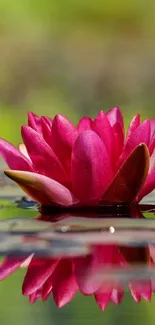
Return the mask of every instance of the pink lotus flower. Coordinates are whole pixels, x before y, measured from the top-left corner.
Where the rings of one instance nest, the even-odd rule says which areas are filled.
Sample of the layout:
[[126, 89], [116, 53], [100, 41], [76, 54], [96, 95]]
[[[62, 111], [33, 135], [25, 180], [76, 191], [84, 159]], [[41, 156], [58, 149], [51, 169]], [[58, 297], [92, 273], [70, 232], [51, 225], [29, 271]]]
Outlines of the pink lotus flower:
[[[119, 108], [115, 107], [106, 114], [102, 110], [94, 120], [88, 117], [82, 118], [76, 127], [64, 116], [58, 115], [52, 120], [46, 117], [39, 118], [35, 114], [29, 113], [28, 126], [22, 126], [22, 133], [23, 142], [18, 149], [3, 139], [0, 139], [0, 153], [10, 168], [4, 173], [15, 181], [26, 193], [43, 206], [58, 206], [65, 209], [87, 206], [109, 204], [126, 204], [137, 203], [155, 188], [155, 161], [154, 156], [155, 150], [155, 120], [146, 120], [140, 124], [140, 116], [136, 115], [131, 122], [125, 138], [123, 118]], [[93, 275], [102, 265], [115, 264], [123, 267], [129, 266], [133, 260], [133, 255], [135, 251], [135, 261], [139, 259], [139, 250], [135, 249], [132, 253], [128, 250], [114, 246], [100, 246], [93, 247], [92, 252], [89, 256], [79, 259], [46, 259], [40, 259], [32, 258], [28, 266], [28, 270], [23, 285], [23, 294], [30, 296], [30, 303], [41, 297], [44, 301], [52, 293], [55, 301], [59, 307], [63, 306], [71, 300], [78, 290], [87, 295], [93, 294], [99, 306], [104, 309], [108, 302], [120, 303], [125, 289], [116, 283], [106, 287], [102, 280], [90, 281], [91, 277], [87, 274]], [[150, 300], [155, 285], [149, 280], [138, 283], [130, 282], [129, 285], [132, 295], [137, 302], [143, 297]], [[0, 266], [0, 279], [4, 278], [16, 270], [27, 258], [15, 258], [7, 257]], [[146, 255], [143, 250], [141, 259], [147, 262], [147, 255], [153, 260], [153, 251], [149, 247]]]
[[18, 149], [4, 139], [0, 139], [0, 154], [6, 162], [11, 170], [5, 171], [5, 174], [18, 183], [21, 188], [36, 201], [43, 205], [54, 205], [65, 207], [87, 205], [85, 206], [111, 203], [130, 203], [139, 201], [155, 188], [155, 170], [154, 166], [155, 162], [154, 156], [155, 142], [155, 120], [146, 120], [140, 124], [140, 116], [136, 115], [131, 122], [125, 138], [123, 118], [119, 107], [115, 107], [105, 114], [102, 110], [94, 120], [89, 117], [85, 117], [81, 119], [76, 128], [66, 117], [57, 114], [53, 120], [47, 117], [39, 117], [32, 113], [29, 113], [28, 126], [22, 126], [21, 132], [24, 144], [19, 145]]

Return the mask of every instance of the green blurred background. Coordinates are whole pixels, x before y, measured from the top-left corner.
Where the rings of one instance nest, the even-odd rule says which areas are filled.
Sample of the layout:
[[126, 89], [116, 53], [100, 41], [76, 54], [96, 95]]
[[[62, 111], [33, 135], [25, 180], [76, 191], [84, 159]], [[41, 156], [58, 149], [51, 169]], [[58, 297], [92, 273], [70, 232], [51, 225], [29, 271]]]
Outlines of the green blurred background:
[[[80, 116], [86, 114], [94, 115], [101, 109], [107, 110], [113, 106], [118, 105], [124, 110], [126, 125], [133, 114], [141, 112], [142, 118], [155, 116], [155, 43], [154, 39], [155, 27], [155, 2], [151, 0], [146, 1], [134, 0], [111, 0], [54, 0], [38, 1], [24, 0], [20, 1], [0, 0], [0, 135], [17, 144], [20, 140], [20, 125], [27, 122], [27, 111], [33, 111], [38, 114], [52, 116], [57, 113], [64, 113], [76, 123]], [[21, 296], [21, 285], [23, 277], [25, 271], [21, 270], [0, 284], [0, 322], [5, 325], [14, 324], [36, 324], [40, 325], [49, 324], [110, 324], [137, 324], [137, 320], [143, 324], [154, 324], [155, 310], [155, 299], [151, 304], [144, 302], [138, 305], [131, 301], [129, 293], [121, 306], [109, 306], [103, 314], [99, 309], [92, 298], [77, 296], [70, 305], [60, 311], [55, 307], [51, 297], [47, 303], [38, 302], [34, 305], [29, 305], [27, 298]], [[12, 211], [13, 217], [16, 213]]]
[[65, 114], [76, 122], [80, 115], [86, 114], [95, 115], [98, 110], [103, 109], [107, 110], [113, 106], [119, 105], [125, 113], [127, 122], [134, 113], [140, 112], [143, 118], [154, 115], [155, 97], [154, 93], [155, 79], [155, 44], [154, 40], [155, 2], [151, 0], [146, 1], [134, 0], [103, 0], [55, 0], [51, 1], [31, 0], [14, 1], [8, 0], [1, 0], [0, 7], [0, 135], [16, 143], [19, 141], [20, 123], [26, 123], [26, 111], [33, 111], [39, 114], [46, 114], [51, 116], [58, 112]]

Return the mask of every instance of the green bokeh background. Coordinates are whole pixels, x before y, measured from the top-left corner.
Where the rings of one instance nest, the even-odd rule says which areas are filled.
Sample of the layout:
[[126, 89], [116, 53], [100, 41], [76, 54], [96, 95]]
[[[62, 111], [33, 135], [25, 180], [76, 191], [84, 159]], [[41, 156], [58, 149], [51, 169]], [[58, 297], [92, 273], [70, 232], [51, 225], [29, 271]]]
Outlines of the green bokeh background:
[[[124, 0], [94, 0], [71, 0], [35, 1], [25, 0], [19, 1], [1, 0], [0, 5], [0, 135], [17, 145], [20, 140], [20, 125], [27, 123], [27, 111], [33, 111], [38, 114], [52, 116], [57, 113], [64, 113], [76, 123], [79, 117], [85, 114], [93, 116], [101, 109], [107, 110], [113, 106], [119, 105], [124, 113], [126, 126], [134, 114], [141, 113], [142, 119], [155, 116], [155, 43], [154, 39], [155, 21], [155, 1]], [[56, 309], [51, 297], [46, 303], [38, 302], [34, 305], [29, 305], [27, 298], [21, 296], [21, 285], [25, 270], [21, 270], [0, 284], [0, 322], [5, 325], [16, 324], [30, 325], [81, 324], [137, 324], [137, 323], [153, 325], [155, 316], [155, 298], [151, 304], [144, 301], [137, 305], [130, 299], [130, 294], [126, 294], [126, 298], [121, 306], [110, 305], [104, 313], [101, 312], [91, 297], [83, 297], [79, 294], [68, 306], [61, 310]], [[23, 216], [23, 211], [9, 210], [1, 210], [0, 217]]]
[[52, 116], [59, 112], [67, 115], [76, 123], [79, 117], [84, 114], [89, 114], [93, 116], [101, 109], [107, 110], [113, 106], [119, 105], [125, 113], [125, 119], [127, 125], [133, 114], [140, 112], [143, 118], [154, 116], [155, 98], [154, 94], [155, 78], [155, 46], [154, 37], [155, 5], [154, 1], [124, 0], [95, 0], [61, 0], [45, 1], [25, 0], [19, 1], [1, 0], [0, 5], [0, 135], [17, 144], [20, 139], [20, 125], [27, 122], [26, 111], [33, 111], [41, 115], [46, 114]]

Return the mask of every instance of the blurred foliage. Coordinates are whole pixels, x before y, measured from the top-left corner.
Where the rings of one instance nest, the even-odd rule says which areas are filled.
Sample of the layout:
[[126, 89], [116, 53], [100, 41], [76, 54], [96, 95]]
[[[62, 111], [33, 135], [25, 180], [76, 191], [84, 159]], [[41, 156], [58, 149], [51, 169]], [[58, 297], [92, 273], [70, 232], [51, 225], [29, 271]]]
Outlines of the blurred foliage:
[[80, 115], [89, 114], [93, 116], [101, 109], [107, 110], [113, 106], [120, 105], [125, 113], [126, 124], [134, 113], [140, 112], [143, 119], [147, 116], [152, 117], [154, 113], [155, 99], [154, 95], [155, 77], [155, 54], [154, 35], [155, 5], [154, 1], [143, 2], [139, 0], [132, 1], [114, 0], [109, 1], [95, 0], [59, 0], [55, 1], [29, 0], [18, 1], [2, 0], [0, 4], [0, 127], [0, 135], [17, 144], [20, 140], [20, 123], [26, 123], [26, 111], [33, 111], [39, 114], [46, 114], [52, 116], [58, 112], [68, 115], [75, 123]]

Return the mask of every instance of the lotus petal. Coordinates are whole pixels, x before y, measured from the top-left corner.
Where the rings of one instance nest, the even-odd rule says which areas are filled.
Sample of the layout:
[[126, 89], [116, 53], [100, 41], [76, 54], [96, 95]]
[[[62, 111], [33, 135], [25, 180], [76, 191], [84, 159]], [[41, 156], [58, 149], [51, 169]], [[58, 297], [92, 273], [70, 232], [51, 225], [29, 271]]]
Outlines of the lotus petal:
[[22, 153], [14, 146], [10, 143], [1, 138], [0, 139], [0, 156], [1, 154], [3, 158], [9, 167], [10, 168], [14, 170], [15, 169], [20, 170], [35, 171], [35, 169], [34, 169], [31, 161]]
[[[113, 165], [114, 163], [116, 168], [117, 166], [117, 164], [116, 163], [123, 149], [124, 145], [124, 132], [122, 127], [120, 123], [118, 122], [116, 123], [115, 123], [113, 127], [113, 131], [115, 139], [114, 143], [113, 144]], [[115, 151], [114, 149], [115, 147]]]
[[113, 204], [126, 203], [132, 203], [137, 196], [146, 179], [148, 173], [149, 167], [149, 155], [148, 150], [145, 144], [141, 144], [134, 150], [125, 162], [117, 173], [112, 182], [104, 194], [102, 198], [102, 202], [107, 203]]
[[150, 163], [149, 170], [146, 181], [145, 181], [144, 185], [141, 190], [137, 198], [137, 200], [138, 202], [142, 200], [143, 197], [147, 195], [155, 189], [155, 148], [150, 159]]
[[119, 107], [117, 106], [115, 107], [114, 107], [106, 113], [109, 121], [112, 126], [114, 126], [115, 123], [119, 122], [124, 130], [124, 125], [123, 116], [121, 111]]
[[128, 129], [126, 138], [126, 142], [128, 141], [132, 134], [137, 128], [138, 126], [139, 128], [140, 122], [140, 114], [137, 114], [131, 121]]
[[86, 204], [93, 200], [98, 199], [106, 189], [112, 177], [112, 170], [110, 164], [109, 157], [106, 149], [103, 143], [99, 137], [95, 132], [89, 130], [81, 133], [78, 137], [73, 147], [72, 156], [72, 163], [71, 170], [73, 189], [73, 193], [80, 199], [82, 203]]
[[62, 165], [57, 157], [53, 151], [40, 134], [39, 134], [34, 130], [27, 126], [23, 126], [22, 129], [22, 136], [27, 149], [29, 155], [39, 173], [48, 176], [61, 183], [67, 183], [68, 179], [64, 169]]
[[41, 118], [36, 115], [36, 114], [32, 112], [28, 112], [28, 125], [33, 129], [39, 133], [42, 134], [42, 131]]
[[41, 116], [41, 122], [43, 119], [45, 123], [51, 128], [53, 123], [53, 120], [49, 117], [45, 116]]
[[151, 125], [151, 138], [150, 136], [151, 140], [154, 138], [155, 134], [155, 118], [154, 118], [150, 121]]
[[109, 155], [111, 158], [112, 160], [113, 152], [114, 152], [113, 147], [115, 144], [115, 138], [112, 126], [111, 126], [106, 114], [102, 111], [98, 114], [98, 115], [94, 121], [93, 126], [93, 130], [99, 135], [105, 146]]
[[25, 157], [31, 161], [31, 160], [28, 154], [27, 149], [24, 143], [20, 143], [19, 146], [19, 150]]
[[118, 165], [120, 166], [127, 158], [131, 153], [138, 145], [142, 143], [146, 144], [147, 147], [149, 147], [150, 141], [150, 120], [146, 120], [141, 124], [140, 124], [130, 136], [128, 139], [128, 140], [125, 145], [124, 149], [121, 156], [120, 157]]
[[89, 117], [85, 117], [87, 116], [83, 117], [82, 120], [81, 118], [77, 126], [77, 129], [79, 133], [80, 133], [87, 130], [91, 130], [93, 125], [93, 120]]
[[41, 118], [42, 131], [44, 140], [49, 144], [50, 147], [51, 145], [51, 127], [44, 117]]
[[74, 125], [66, 118], [62, 115], [56, 115], [56, 116], [53, 121], [52, 130], [51, 140], [52, 148], [57, 156], [58, 157], [68, 173], [69, 173], [70, 176], [71, 160], [71, 154], [73, 145], [76, 139], [78, 134], [76, 129]]
[[8, 177], [15, 181], [23, 190], [37, 202], [44, 205], [50, 205], [55, 204], [65, 206], [69, 206], [78, 202], [73, 196], [71, 192], [65, 187], [61, 184], [45, 176], [39, 174], [27, 172], [17, 171], [8, 170], [4, 172]]

